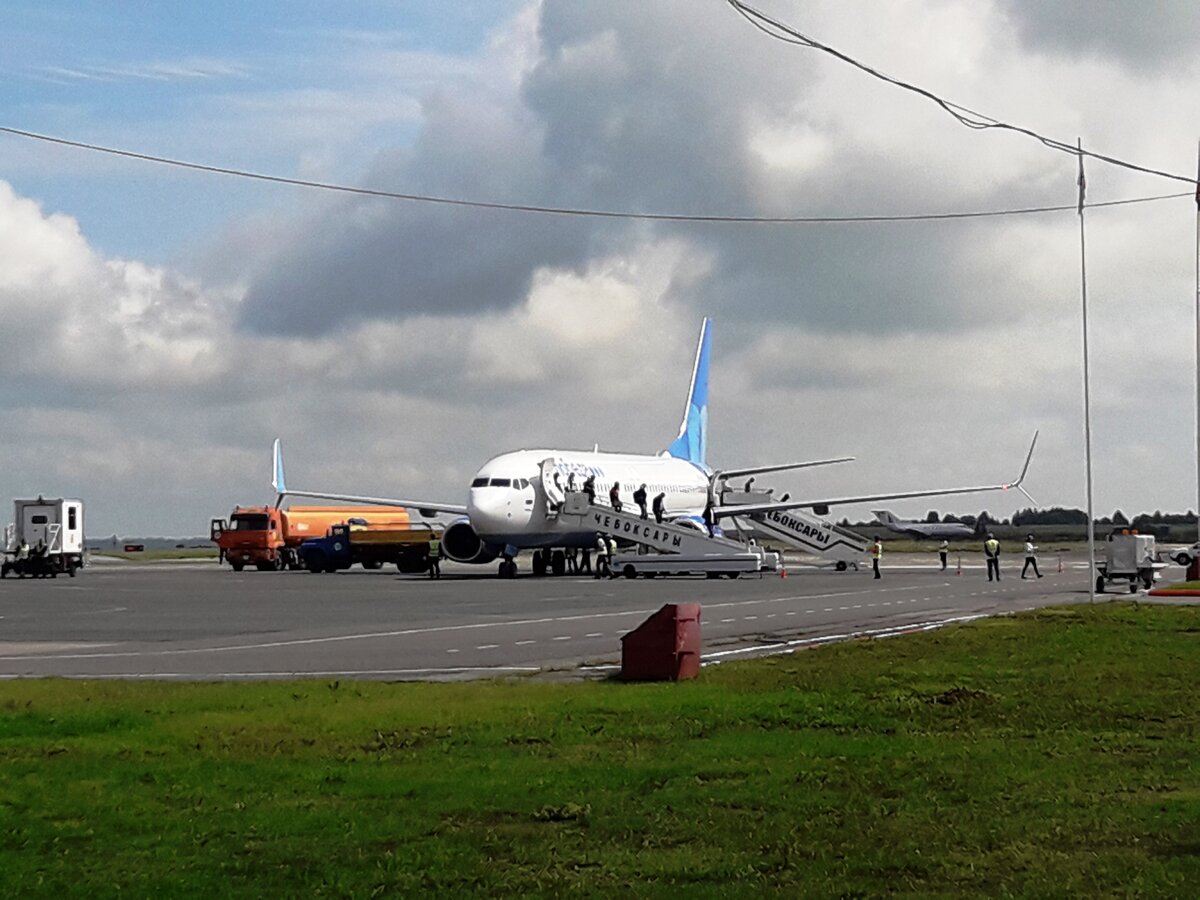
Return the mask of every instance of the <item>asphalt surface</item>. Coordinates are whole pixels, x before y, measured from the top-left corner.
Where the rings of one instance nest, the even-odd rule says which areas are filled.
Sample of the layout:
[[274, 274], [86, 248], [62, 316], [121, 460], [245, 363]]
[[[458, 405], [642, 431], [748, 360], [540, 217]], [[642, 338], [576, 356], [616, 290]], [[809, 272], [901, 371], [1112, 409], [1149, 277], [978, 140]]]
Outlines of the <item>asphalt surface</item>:
[[51, 676], [214, 680], [327, 677], [393, 680], [475, 678], [517, 673], [559, 677], [607, 674], [620, 665], [621, 637], [665, 603], [700, 603], [705, 663], [801, 648], [857, 635], [892, 635], [980, 616], [1088, 600], [1088, 574], [1083, 560], [1043, 559], [1045, 579], [1019, 579], [1020, 560], [1007, 563], [1001, 582], [989, 583], [981, 567], [941, 572], [920, 558], [887, 560], [880, 581], [863, 572], [789, 568], [788, 578], [595, 580], [585, 577], [496, 579], [492, 567], [445, 566], [440, 582], [383, 570], [321, 575], [300, 572], [236, 574], [215, 564], [95, 564], [74, 578], [0, 580], [0, 678]]

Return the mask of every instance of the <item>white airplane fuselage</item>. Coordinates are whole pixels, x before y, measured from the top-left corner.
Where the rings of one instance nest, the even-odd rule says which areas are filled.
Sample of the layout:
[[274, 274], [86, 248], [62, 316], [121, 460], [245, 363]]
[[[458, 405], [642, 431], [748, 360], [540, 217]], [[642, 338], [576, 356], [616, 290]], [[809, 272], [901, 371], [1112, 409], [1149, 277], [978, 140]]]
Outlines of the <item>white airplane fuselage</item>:
[[614, 481], [620, 485], [620, 498], [626, 509], [636, 509], [632, 493], [646, 483], [648, 510], [659, 493], [665, 494], [663, 504], [668, 517], [701, 515], [708, 500], [710, 472], [695, 463], [667, 455], [651, 455], [541, 449], [510, 452], [493, 457], [478, 470], [470, 486], [466, 513], [471, 525], [480, 538], [494, 546], [522, 548], [590, 546], [596, 541], [594, 532], [567, 534], [555, 529], [547, 510], [547, 495], [542, 483], [542, 461], [553, 459], [560, 490], [567, 490], [573, 474], [575, 490], [582, 490], [585, 478], [594, 478], [597, 500], [606, 504]]

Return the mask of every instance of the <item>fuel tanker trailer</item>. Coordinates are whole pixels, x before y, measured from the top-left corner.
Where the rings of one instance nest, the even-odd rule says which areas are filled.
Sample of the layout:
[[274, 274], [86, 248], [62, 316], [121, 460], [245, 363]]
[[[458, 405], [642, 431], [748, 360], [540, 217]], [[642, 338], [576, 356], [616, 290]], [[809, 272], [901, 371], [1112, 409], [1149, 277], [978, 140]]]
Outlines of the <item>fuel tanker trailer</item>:
[[342, 524], [353, 518], [373, 527], [407, 528], [411, 524], [407, 510], [392, 507], [352, 506], [295, 506], [283, 509], [269, 506], [245, 507], [237, 506], [227, 519], [212, 519], [210, 527], [210, 538], [218, 545], [221, 561], [227, 561], [236, 573], [251, 564], [260, 571], [302, 568], [299, 546], [307, 539], [326, 535], [334, 525]]

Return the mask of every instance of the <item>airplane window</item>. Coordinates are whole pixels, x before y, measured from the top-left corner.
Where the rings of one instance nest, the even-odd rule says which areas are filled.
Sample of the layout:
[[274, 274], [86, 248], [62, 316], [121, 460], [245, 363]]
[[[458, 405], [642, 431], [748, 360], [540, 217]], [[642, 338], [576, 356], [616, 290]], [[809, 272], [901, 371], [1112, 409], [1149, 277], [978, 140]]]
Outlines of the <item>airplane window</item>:
[[471, 488], [487, 486], [488, 482], [488, 478], [484, 477], [477, 477], [471, 482]]
[[511, 479], [507, 478], [493, 478], [489, 481], [491, 486], [500, 487], [509, 487], [511, 484]]

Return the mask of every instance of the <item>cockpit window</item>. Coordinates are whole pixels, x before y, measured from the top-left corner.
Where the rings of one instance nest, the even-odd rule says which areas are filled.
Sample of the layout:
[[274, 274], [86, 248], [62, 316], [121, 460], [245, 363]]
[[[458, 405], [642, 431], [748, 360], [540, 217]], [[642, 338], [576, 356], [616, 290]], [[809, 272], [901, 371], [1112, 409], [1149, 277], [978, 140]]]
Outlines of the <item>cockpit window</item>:
[[487, 486], [488, 482], [488, 477], [477, 477], [472, 482], [470, 487], [474, 488]]
[[490, 481], [490, 485], [494, 487], [509, 487], [511, 484], [511, 479], [507, 478], [492, 478]]

